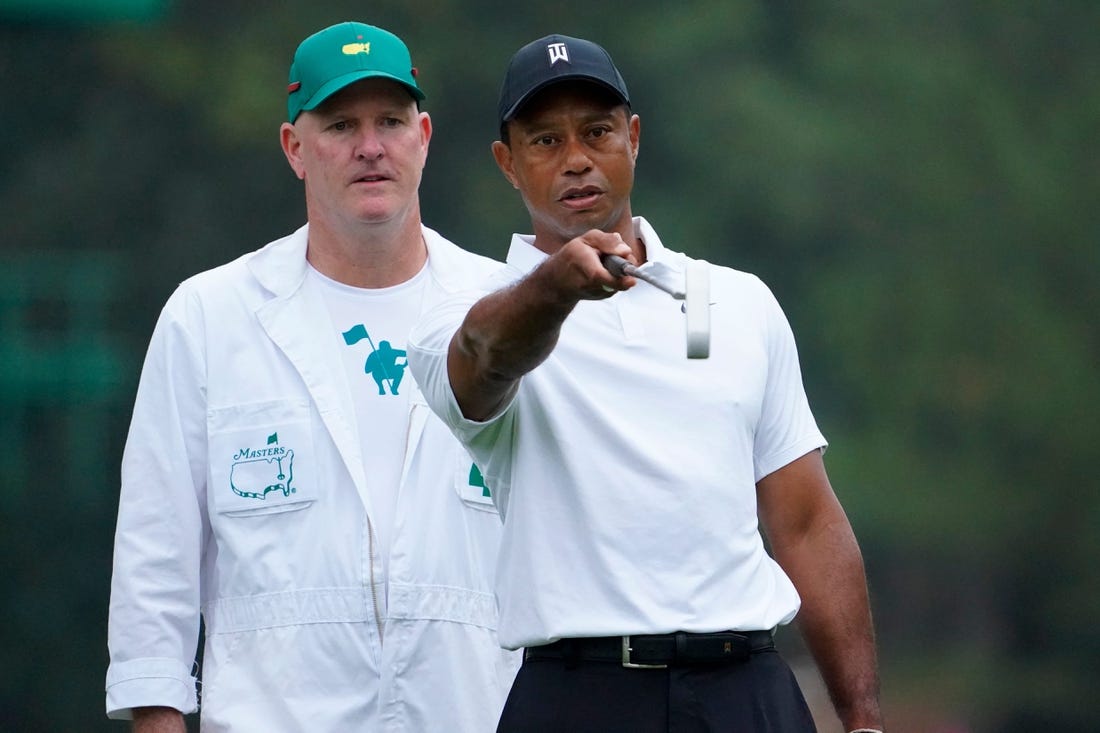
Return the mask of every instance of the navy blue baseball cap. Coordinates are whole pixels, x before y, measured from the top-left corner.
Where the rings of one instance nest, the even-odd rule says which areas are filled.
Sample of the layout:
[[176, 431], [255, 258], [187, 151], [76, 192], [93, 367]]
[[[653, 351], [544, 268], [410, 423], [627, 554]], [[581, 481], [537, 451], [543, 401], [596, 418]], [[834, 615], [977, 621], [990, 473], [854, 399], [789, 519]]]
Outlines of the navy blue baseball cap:
[[554, 33], [529, 43], [517, 51], [509, 62], [500, 93], [498, 113], [501, 124], [513, 119], [525, 103], [538, 92], [554, 83], [570, 80], [590, 81], [607, 89], [625, 104], [629, 105], [629, 96], [626, 85], [608, 52], [597, 43]]

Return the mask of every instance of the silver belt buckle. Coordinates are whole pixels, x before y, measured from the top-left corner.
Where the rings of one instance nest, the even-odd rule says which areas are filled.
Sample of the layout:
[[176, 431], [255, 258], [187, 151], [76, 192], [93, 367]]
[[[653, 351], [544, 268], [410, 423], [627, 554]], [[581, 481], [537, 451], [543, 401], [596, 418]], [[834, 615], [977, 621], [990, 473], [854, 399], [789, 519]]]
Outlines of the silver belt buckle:
[[641, 664], [631, 662], [631, 655], [630, 636], [622, 636], [622, 665], [624, 668], [639, 669], [667, 669], [667, 664]]

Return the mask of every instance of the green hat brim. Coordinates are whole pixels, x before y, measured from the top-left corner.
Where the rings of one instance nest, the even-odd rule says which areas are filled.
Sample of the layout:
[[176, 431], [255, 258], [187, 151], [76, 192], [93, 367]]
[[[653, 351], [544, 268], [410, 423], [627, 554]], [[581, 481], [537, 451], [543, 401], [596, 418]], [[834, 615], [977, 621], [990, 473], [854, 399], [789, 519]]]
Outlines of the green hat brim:
[[314, 95], [299, 108], [299, 112], [312, 110], [323, 103], [326, 99], [348, 86], [358, 81], [369, 78], [379, 78], [391, 80], [401, 85], [416, 101], [423, 101], [426, 97], [420, 89], [391, 74], [375, 70], [356, 70], [328, 81], [317, 90]]

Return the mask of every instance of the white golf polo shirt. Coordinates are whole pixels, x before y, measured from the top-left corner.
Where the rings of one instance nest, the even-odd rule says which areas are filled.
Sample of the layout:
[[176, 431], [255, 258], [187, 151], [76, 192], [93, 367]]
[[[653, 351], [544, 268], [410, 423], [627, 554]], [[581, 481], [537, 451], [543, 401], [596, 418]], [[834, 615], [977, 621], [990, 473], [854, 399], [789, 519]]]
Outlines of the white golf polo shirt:
[[[567, 637], [770, 628], [791, 621], [801, 602], [790, 580], [765, 551], [757, 523], [756, 481], [807, 453], [826, 446], [806, 400], [792, 331], [774, 296], [756, 276], [712, 265], [710, 286], [712, 335], [710, 359], [686, 359], [683, 304], [644, 282], [603, 301], [581, 301], [564, 323], [557, 346], [545, 362], [522, 378], [516, 397], [489, 421], [475, 422], [462, 418], [445, 372], [448, 343], [469, 308], [483, 292], [445, 300], [415, 328], [408, 345], [410, 366], [429, 403], [475, 456], [505, 520], [496, 584], [500, 612], [499, 639], [506, 648], [538, 645]], [[546, 259], [530, 237], [515, 235], [497, 287], [520, 279]], [[665, 249], [645, 219], [635, 218], [635, 232], [646, 244], [647, 259], [683, 272], [687, 256]]]

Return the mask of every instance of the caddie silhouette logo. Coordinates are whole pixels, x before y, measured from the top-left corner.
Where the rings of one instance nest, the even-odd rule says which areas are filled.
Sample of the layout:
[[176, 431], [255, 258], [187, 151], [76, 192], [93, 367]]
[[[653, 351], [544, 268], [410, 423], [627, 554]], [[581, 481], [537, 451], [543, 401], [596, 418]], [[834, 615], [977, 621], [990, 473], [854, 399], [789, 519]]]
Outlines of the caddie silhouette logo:
[[372, 376], [376, 384], [379, 396], [386, 396], [388, 387], [389, 394], [395, 396], [399, 394], [399, 388], [407, 366], [406, 350], [394, 348], [388, 340], [382, 340], [376, 345], [363, 324], [357, 324], [341, 334], [347, 346], [353, 346], [365, 340], [371, 349], [364, 363], [364, 372]]

